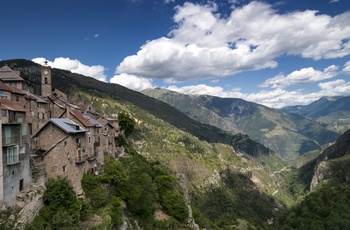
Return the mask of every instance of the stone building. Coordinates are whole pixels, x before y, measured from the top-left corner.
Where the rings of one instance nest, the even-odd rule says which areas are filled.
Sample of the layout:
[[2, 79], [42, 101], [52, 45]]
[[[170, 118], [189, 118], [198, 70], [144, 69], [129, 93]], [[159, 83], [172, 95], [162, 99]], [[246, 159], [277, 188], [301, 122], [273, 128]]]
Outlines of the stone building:
[[26, 122], [26, 111], [23, 107], [16, 103], [4, 98], [0, 98], [0, 105], [2, 117], [1, 118], [1, 136], [2, 146], [1, 151], [2, 163], [1, 165], [3, 185], [1, 189], [3, 189], [3, 197], [2, 201], [5, 206], [14, 206], [16, 202], [16, 197], [20, 192], [28, 190], [30, 187], [31, 180], [30, 165], [30, 155], [29, 140], [28, 125]]
[[32, 83], [25, 81], [20, 75], [20, 73], [17, 69], [16, 71], [7, 66], [4, 66], [0, 68], [0, 80], [1, 80], [7, 85], [23, 90], [27, 92], [33, 93], [34, 89], [34, 85]]
[[0, 173], [4, 176], [0, 176], [0, 205], [15, 207], [16, 203], [16, 198], [21, 192], [25, 192], [30, 188], [32, 172], [32, 168], [38, 159], [43, 166], [45, 179], [63, 176], [67, 178], [79, 196], [82, 192], [80, 181], [83, 175], [88, 172], [98, 174], [97, 166], [103, 164], [105, 151], [116, 158], [121, 151], [116, 146], [116, 139], [120, 132], [117, 118], [102, 117], [89, 105], [83, 104], [78, 106], [68, 100], [67, 95], [58, 90], [52, 90], [51, 67], [43, 66], [41, 71], [42, 89], [41, 95], [33, 95], [33, 85], [20, 78], [20, 73], [5, 66], [0, 68], [0, 107], [2, 116], [0, 120]]
[[55, 178], [58, 176], [66, 177], [78, 195], [82, 194], [82, 190], [80, 182], [84, 174], [88, 172], [95, 173], [96, 166], [96, 157], [92, 156], [89, 156], [86, 147], [87, 146], [86, 139], [86, 134], [88, 131], [76, 123], [66, 118], [51, 118], [48, 122], [35, 133], [32, 135], [33, 143], [35, 144], [34, 148], [37, 149], [37, 154], [45, 163], [45, 168], [46, 178]]

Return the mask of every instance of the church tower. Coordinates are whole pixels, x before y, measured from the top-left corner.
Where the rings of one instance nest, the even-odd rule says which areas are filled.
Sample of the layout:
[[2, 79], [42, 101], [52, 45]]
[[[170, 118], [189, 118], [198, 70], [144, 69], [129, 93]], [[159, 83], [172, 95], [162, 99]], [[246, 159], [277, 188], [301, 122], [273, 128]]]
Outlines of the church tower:
[[41, 67], [41, 95], [44, 96], [51, 96], [52, 92], [52, 84], [51, 71], [51, 67], [50, 67], [46, 65]]

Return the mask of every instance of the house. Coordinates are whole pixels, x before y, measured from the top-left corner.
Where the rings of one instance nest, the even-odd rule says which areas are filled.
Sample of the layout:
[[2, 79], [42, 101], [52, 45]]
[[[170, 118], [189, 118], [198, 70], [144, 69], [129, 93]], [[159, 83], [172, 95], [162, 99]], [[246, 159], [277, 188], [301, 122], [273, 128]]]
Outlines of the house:
[[96, 112], [91, 105], [87, 104], [79, 104], [78, 106], [83, 114], [88, 115], [88, 116], [93, 118], [96, 119], [100, 116], [99, 113]]
[[11, 68], [6, 65], [0, 68], [0, 80], [1, 80], [7, 85], [29, 92], [33, 93], [34, 91], [34, 86], [32, 83], [25, 81], [20, 75], [20, 73], [21, 72], [12, 70]]
[[35, 133], [31, 136], [35, 143], [34, 147], [37, 151], [37, 155], [45, 162], [45, 168], [46, 178], [55, 178], [58, 176], [66, 177], [78, 195], [82, 194], [82, 190], [80, 182], [84, 174], [88, 172], [96, 173], [96, 157], [92, 156], [89, 156], [86, 147], [87, 146], [86, 139], [86, 134], [88, 131], [76, 123], [66, 118], [52, 118]]
[[16, 103], [4, 98], [0, 98], [0, 105], [2, 117], [1, 118], [1, 136], [2, 146], [1, 150], [2, 152], [1, 156], [2, 160], [1, 164], [2, 170], [2, 183], [1, 189], [3, 194], [2, 203], [6, 206], [14, 206], [16, 202], [16, 196], [23, 191], [27, 191], [30, 187], [31, 182], [30, 163], [30, 151], [29, 144], [28, 125], [26, 122], [26, 111], [23, 107]]
[[116, 139], [120, 132], [117, 118], [109, 117], [102, 117], [89, 105], [82, 105], [78, 106], [68, 100], [66, 95], [62, 92], [57, 90], [52, 90], [51, 81], [51, 67], [43, 66], [41, 70], [42, 83], [41, 87], [42, 91], [40, 96], [33, 94], [29, 88], [29, 84], [21, 78], [19, 72], [11, 70], [8, 66], [0, 67], [0, 111], [2, 115], [0, 119], [0, 175], [0, 205], [14, 207], [19, 193], [29, 191], [31, 184], [32, 168], [43, 170], [44, 179], [53, 178], [60, 176], [66, 177], [78, 195], [83, 194], [80, 182], [84, 174], [88, 172], [98, 175], [98, 166], [103, 164], [104, 158], [104, 151], [108, 153], [116, 158], [121, 151], [116, 145]]
[[103, 163], [104, 159], [104, 150], [101, 146], [101, 128], [102, 126], [95, 120], [86, 115], [83, 115], [80, 111], [70, 107], [71, 106], [67, 105], [67, 112], [63, 114], [63, 116], [77, 123], [87, 130], [87, 132], [85, 138], [86, 138], [85, 142], [87, 143], [86, 148], [88, 155], [89, 156], [93, 156], [97, 158], [97, 162]]
[[118, 124], [118, 118], [100, 116], [97, 120], [102, 126], [102, 133], [104, 141], [102, 143], [103, 147], [102, 148], [110, 155], [114, 157], [116, 157], [121, 154], [120, 149], [117, 148], [117, 140], [116, 140], [120, 133], [120, 128]]

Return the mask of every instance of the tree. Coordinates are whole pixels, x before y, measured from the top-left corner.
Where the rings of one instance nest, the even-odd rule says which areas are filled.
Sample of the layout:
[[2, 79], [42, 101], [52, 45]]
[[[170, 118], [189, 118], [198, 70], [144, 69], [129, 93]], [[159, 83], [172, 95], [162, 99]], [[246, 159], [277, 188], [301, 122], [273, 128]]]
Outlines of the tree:
[[135, 119], [132, 118], [129, 114], [122, 112], [121, 111], [118, 115], [119, 124], [122, 130], [124, 131], [125, 135], [125, 136], [129, 136], [133, 131], [135, 127], [136, 123]]

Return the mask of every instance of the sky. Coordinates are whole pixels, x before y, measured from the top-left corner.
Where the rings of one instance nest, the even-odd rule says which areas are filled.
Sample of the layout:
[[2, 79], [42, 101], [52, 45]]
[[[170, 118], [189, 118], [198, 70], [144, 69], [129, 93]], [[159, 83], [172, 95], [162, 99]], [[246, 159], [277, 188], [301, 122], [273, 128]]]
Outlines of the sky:
[[119, 84], [136, 91], [141, 91], [147, 88], [163, 88], [187, 94], [204, 94], [222, 97], [239, 98], [276, 108], [293, 105], [306, 105], [324, 96], [350, 96], [350, 0], [266, 0], [260, 1], [238, 0], [205, 1], [159, 0], [24, 0], [13, 0], [1, 2], [0, 60], [23, 58], [44, 65], [46, 60], [49, 66], [85, 75], [108, 83]]

